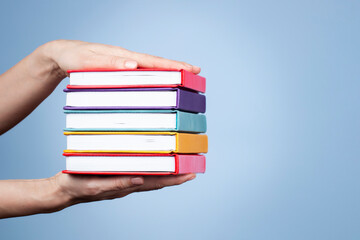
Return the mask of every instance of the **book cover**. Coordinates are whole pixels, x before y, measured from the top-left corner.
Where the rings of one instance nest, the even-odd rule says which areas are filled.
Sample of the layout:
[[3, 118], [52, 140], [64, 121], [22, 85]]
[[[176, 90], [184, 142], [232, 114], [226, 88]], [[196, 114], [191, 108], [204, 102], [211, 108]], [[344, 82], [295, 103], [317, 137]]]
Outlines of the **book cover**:
[[[65, 110], [67, 125], [64, 131], [170, 131], [187, 132], [202, 133], [206, 132], [206, 128], [207, 128], [205, 115], [201, 114], [197, 114], [174, 110]], [[174, 124], [172, 119], [161, 123], [158, 118], [164, 119], [164, 116], [169, 117], [169, 115], [174, 115]], [[69, 117], [79, 117], [76, 119], [72, 119]], [[90, 118], [95, 115], [99, 117], [94, 118]], [[76, 120], [77, 123], [71, 123]], [[152, 124], [151, 121], [157, 121]], [[131, 117], [126, 117], [127, 116], [133, 116]], [[173, 127], [168, 127], [173, 125]]]
[[[206, 153], [208, 150], [208, 139], [206, 134], [196, 134], [172, 132], [64, 132], [64, 135], [71, 137], [72, 136], [77, 136], [74, 138], [68, 139], [68, 149], [63, 152], [83, 152], [132, 153]], [[111, 135], [122, 135], [122, 137], [115, 137]]]
[[[121, 161], [121, 157], [134, 158], [141, 158], [144, 160], [149, 157], [172, 157], [174, 162], [174, 168], [170, 171], [119, 171], [82, 171], [77, 168], [77, 170], [71, 170], [71, 165], [66, 165], [69, 166], [66, 170], [63, 170], [64, 173], [75, 174], [81, 174], [104, 175], [173, 175], [191, 173], [204, 173], [206, 168], [206, 159], [204, 155], [194, 155], [186, 154], [188, 155], [178, 154], [127, 154], [105, 153], [64, 153], [63, 155], [68, 158], [75, 158], [74, 161], [77, 161], [76, 157], [102, 157], [106, 160], [106, 158], [117, 158]], [[110, 164], [107, 169], [112, 166]], [[96, 168], [101, 169], [102, 166]], [[87, 166], [85, 169], [89, 169]], [[86, 163], [86, 158], [85, 159], [85, 165]]]
[[[91, 85], [89, 84], [73, 85], [68, 84], [67, 89], [98, 88], [146, 88], [153, 87], [151, 88], [166, 87], [181, 87], [189, 89], [200, 92], [205, 93], [206, 89], [206, 79], [203, 77], [192, 73], [185, 70], [163, 69], [136, 69], [132, 70], [124, 69], [98, 70], [100, 69], [93, 70], [95, 69], [85, 69], [81, 70], [68, 70], [71, 79], [71, 73], [80, 73], [103, 72], [146, 72], [179, 72], [181, 77], [180, 83], [176, 84], [137, 84], [115, 85], [112, 84], [108, 85], [101, 84]], [[106, 79], [106, 76], [103, 78]], [[83, 81], [86, 82], [86, 79]]]
[[190, 91], [182, 89], [176, 88], [139, 88], [117, 89], [97, 89], [64, 89], [64, 92], [68, 93], [85, 92], [133, 92], [139, 96], [141, 96], [141, 92], [152, 91], [159, 91], [176, 92], [176, 102], [175, 106], [125, 106], [127, 105], [119, 106], [65, 106], [63, 110], [123, 110], [127, 110], [131, 109], [136, 110], [167, 110], [165, 109], [174, 110], [180, 110], [189, 112], [200, 113], [205, 113], [206, 109], [206, 99], [204, 95]]

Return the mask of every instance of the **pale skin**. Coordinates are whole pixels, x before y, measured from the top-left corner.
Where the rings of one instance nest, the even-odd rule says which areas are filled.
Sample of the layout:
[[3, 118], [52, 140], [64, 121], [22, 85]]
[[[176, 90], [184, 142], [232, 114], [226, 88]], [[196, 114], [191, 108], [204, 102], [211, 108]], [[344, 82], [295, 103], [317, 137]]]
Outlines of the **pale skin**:
[[[0, 76], [0, 134], [4, 133], [13, 127], [34, 110], [55, 88], [67, 75], [67, 70], [86, 69], [125, 69], [148, 68], [160, 68], [183, 69], [190, 71], [196, 74], [200, 73], [200, 68], [186, 63], [135, 52], [119, 47], [107, 45], [68, 40], [57, 40], [42, 45], [6, 72]], [[169, 186], [178, 185], [195, 178], [196, 174], [189, 174], [174, 176], [102, 176], [72, 175], [59, 173], [52, 177], [44, 179], [22, 180], [0, 180], [0, 218], [4, 218], [54, 212], [79, 203], [119, 198], [135, 192], [154, 190]]]

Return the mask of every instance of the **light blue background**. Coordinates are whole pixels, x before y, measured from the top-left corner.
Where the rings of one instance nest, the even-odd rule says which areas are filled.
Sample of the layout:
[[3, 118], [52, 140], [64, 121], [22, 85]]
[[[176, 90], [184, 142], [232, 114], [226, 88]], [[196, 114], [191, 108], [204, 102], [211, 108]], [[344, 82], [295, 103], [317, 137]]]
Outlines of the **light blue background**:
[[[77, 1], [58, 1], [2, 1], [0, 19], [1, 34], [0, 43], [0, 72], [4, 72], [43, 43], [56, 39], [73, 39], [117, 45], [136, 51], [185, 61], [203, 67], [202, 75], [207, 77], [208, 123], [209, 146], [207, 173], [184, 185], [153, 192], [134, 194], [122, 199], [74, 206], [57, 213], [0, 220], [0, 239], [7, 239], [262, 239], [360, 239], [360, 166], [359, 162], [360, 126], [360, 47], [359, 18], [360, 6], [358, 1], [220, 1]], [[48, 99], [41, 104], [33, 113], [12, 130], [0, 137], [1, 160], [0, 179], [26, 179], [50, 177], [65, 167], [62, 151], [65, 147], [65, 138], [62, 134], [65, 120], [62, 110], [66, 98], [62, 90], [69, 80], [65, 79]]]

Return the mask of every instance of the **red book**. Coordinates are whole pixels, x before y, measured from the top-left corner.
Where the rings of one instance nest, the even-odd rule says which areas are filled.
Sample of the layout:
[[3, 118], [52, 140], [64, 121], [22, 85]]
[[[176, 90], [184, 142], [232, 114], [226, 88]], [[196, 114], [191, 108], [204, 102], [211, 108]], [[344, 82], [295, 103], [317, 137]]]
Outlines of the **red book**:
[[84, 69], [82, 70], [69, 70], [70, 78], [70, 84], [66, 87], [69, 89], [81, 89], [104, 88], [171, 88], [178, 87], [185, 88], [204, 93], [206, 89], [206, 79], [200, 76], [184, 70], [162, 69], [136, 69], [132, 70], [124, 69], [113, 69], [109, 70], [93, 69]]
[[206, 160], [204, 155], [171, 154], [130, 154], [90, 153], [66, 153], [62, 154], [66, 157], [66, 170], [62, 171], [65, 173], [78, 174], [113, 175], [173, 175], [191, 173], [204, 173], [205, 171]]

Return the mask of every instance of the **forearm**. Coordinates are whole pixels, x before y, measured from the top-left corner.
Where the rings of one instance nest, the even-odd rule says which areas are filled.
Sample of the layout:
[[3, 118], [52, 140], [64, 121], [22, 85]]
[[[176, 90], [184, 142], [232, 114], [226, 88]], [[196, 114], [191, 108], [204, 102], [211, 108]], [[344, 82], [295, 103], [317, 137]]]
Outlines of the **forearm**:
[[0, 75], [0, 103], [2, 107], [0, 109], [0, 133], [2, 134], [14, 126], [29, 114], [48, 96], [66, 75], [60, 69], [50, 56], [53, 51], [54, 47], [51, 42], [40, 47], [2, 75]]
[[66, 193], [62, 191], [56, 183], [54, 178], [47, 179], [27, 180], [4, 180], [0, 181], [0, 218], [4, 218], [29, 215], [40, 213], [46, 213], [58, 211], [73, 204], [71, 198]]

